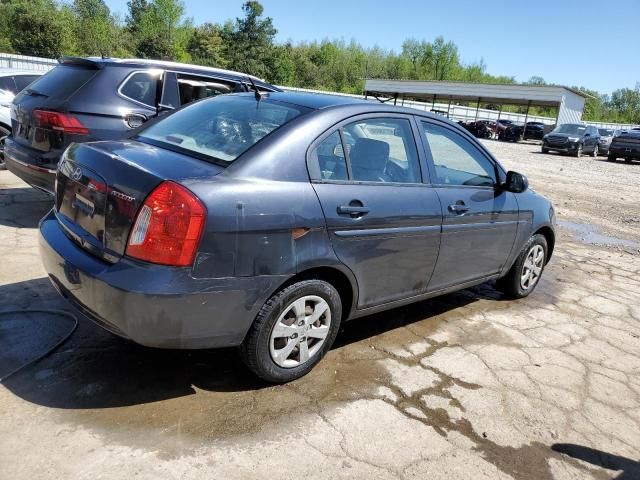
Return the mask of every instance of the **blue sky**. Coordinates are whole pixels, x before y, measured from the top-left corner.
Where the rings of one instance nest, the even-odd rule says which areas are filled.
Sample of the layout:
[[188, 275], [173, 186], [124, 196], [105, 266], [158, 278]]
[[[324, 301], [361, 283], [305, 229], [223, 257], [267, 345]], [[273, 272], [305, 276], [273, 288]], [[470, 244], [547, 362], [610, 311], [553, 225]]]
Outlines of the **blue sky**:
[[[484, 1], [462, 0], [429, 1], [421, 0], [372, 1], [356, 0], [322, 0], [318, 2], [305, 2], [301, 0], [262, 0], [266, 15], [271, 16], [277, 29], [279, 41], [321, 40], [325, 38], [355, 39], [365, 46], [378, 46], [399, 51], [403, 40], [409, 37], [431, 40], [440, 35], [457, 43], [463, 62], [469, 63], [483, 59], [490, 74], [514, 76], [518, 81], [525, 81], [534, 75], [542, 76], [546, 81], [570, 86], [579, 85], [606, 93], [622, 87], [633, 88], [640, 79], [640, 39], [640, 0], [618, 0], [614, 2], [585, 0]], [[196, 24], [208, 21], [221, 22], [241, 15], [242, 0], [184, 0], [188, 16], [193, 18]], [[113, 12], [127, 13], [126, 0], [105, 0]]]

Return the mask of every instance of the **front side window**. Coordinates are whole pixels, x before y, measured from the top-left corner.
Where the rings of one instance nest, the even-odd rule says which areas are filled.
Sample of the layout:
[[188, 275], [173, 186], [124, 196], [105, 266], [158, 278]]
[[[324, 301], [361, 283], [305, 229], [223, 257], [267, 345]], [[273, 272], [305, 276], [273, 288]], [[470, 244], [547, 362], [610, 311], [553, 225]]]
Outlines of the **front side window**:
[[0, 92], [6, 94], [15, 94], [16, 92], [16, 87], [13, 79], [10, 75], [6, 77], [0, 77]]
[[120, 89], [120, 93], [124, 96], [130, 99], [151, 107], [155, 107], [156, 103], [156, 96], [158, 80], [158, 72], [137, 72], [129, 76]]
[[435, 169], [437, 183], [444, 185], [475, 186], [484, 186], [491, 187], [496, 184], [496, 175], [493, 163], [475, 146], [461, 135], [449, 129], [427, 122], [422, 121], [422, 125], [429, 150], [430, 149]]
[[306, 111], [305, 107], [294, 106], [266, 99], [257, 102], [253, 96], [227, 96], [223, 95], [216, 98], [192, 104], [147, 127], [136, 136], [138, 140], [199, 158], [225, 164], [231, 162], [267, 135]]

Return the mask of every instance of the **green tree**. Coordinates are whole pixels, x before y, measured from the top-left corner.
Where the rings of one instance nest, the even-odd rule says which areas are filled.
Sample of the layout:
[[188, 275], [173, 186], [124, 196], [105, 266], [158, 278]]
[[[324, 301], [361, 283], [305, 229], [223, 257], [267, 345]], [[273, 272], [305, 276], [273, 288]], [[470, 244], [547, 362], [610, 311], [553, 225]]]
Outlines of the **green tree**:
[[63, 25], [58, 15], [58, 5], [52, 0], [23, 0], [3, 3], [2, 8], [2, 16], [6, 15], [7, 34], [12, 48], [16, 53], [52, 58], [59, 57], [63, 52]]
[[118, 38], [118, 29], [108, 7], [103, 0], [74, 0], [70, 8], [75, 16], [75, 32], [78, 48], [83, 55], [93, 55], [110, 54], [114, 50], [115, 42], [114, 40]]
[[225, 54], [225, 47], [222, 36], [222, 26], [210, 23], [206, 23], [195, 28], [187, 46], [187, 50], [195, 63], [222, 68], [226, 67], [227, 61]]
[[242, 7], [244, 18], [237, 18], [234, 25], [227, 23], [223, 29], [223, 33], [226, 46], [226, 56], [232, 69], [252, 74], [261, 77], [266, 77], [270, 75], [271, 56], [274, 38], [277, 32], [270, 17], [262, 17], [264, 10], [259, 1], [246, 1]]
[[136, 8], [129, 12], [128, 21], [129, 29], [133, 26], [137, 36], [136, 53], [139, 57], [185, 61], [189, 61], [191, 57], [187, 51], [187, 46], [192, 34], [193, 29], [191, 21], [184, 18], [184, 4], [179, 0], [151, 0], [148, 4], [141, 2], [130, 2], [128, 6]]

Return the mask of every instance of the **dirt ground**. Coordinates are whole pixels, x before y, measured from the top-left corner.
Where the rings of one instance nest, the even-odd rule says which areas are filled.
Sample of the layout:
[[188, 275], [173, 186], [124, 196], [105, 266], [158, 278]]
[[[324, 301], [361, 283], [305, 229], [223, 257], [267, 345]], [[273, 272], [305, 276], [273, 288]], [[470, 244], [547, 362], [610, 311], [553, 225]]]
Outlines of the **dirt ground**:
[[[83, 318], [72, 338], [53, 354], [0, 384], [0, 479], [198, 478], [267, 478], [532, 479], [640, 479], [640, 164], [612, 163], [587, 157], [579, 159], [539, 154], [539, 145], [488, 143], [507, 167], [528, 175], [531, 187], [554, 200], [561, 224], [556, 252], [533, 296], [519, 301], [505, 301], [490, 284], [348, 323], [327, 358], [308, 376], [285, 386], [267, 386], [255, 380], [240, 363], [234, 350], [186, 352], [147, 349], [110, 335]], [[36, 226], [51, 202], [6, 172], [0, 172], [0, 310], [51, 308], [72, 311], [49, 284], [38, 258]], [[0, 376], [57, 342], [73, 325], [67, 316], [40, 313], [0, 314]]]

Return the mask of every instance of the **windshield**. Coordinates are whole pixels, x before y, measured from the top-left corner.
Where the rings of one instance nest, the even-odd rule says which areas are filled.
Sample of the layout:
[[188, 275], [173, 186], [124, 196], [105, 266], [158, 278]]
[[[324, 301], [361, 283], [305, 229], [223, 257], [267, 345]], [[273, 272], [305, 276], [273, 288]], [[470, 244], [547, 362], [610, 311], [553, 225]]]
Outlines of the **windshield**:
[[253, 95], [241, 96], [221, 96], [195, 103], [144, 129], [135, 139], [199, 158], [225, 164], [230, 163], [268, 134], [303, 113], [306, 108], [264, 99], [257, 103]]
[[581, 125], [577, 124], [564, 124], [555, 129], [555, 133], [561, 133], [570, 134], [581, 135], [586, 131], [586, 126]]
[[612, 129], [606, 129], [602, 128], [600, 129], [599, 130], [599, 134], [602, 136], [613, 136], [614, 132], [614, 130]]

